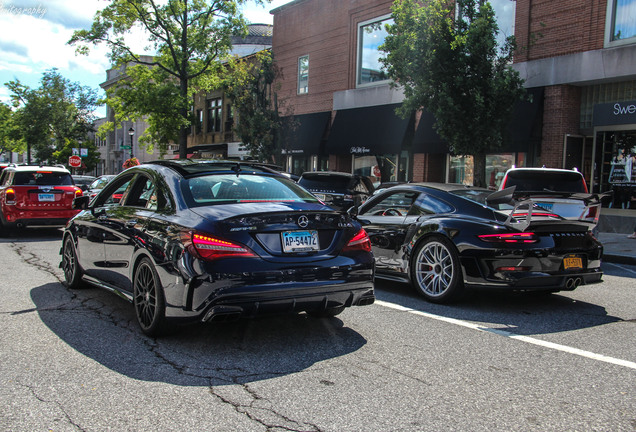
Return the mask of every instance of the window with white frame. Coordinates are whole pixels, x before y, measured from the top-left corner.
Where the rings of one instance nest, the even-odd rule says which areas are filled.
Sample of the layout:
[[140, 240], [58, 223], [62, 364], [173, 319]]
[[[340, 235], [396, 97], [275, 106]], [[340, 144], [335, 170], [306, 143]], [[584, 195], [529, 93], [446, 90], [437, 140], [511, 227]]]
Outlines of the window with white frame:
[[393, 19], [387, 16], [371, 21], [360, 23], [358, 27], [358, 54], [357, 77], [357, 86], [370, 85], [389, 80], [385, 69], [380, 61], [385, 55], [379, 48], [384, 42], [387, 35], [386, 24], [393, 24]]
[[298, 81], [297, 94], [304, 94], [308, 93], [308, 84], [309, 62], [309, 56], [305, 55], [298, 58]]
[[606, 46], [611, 46], [632, 43], [636, 43], [636, 0], [608, 0], [606, 23], [606, 36], [605, 38]]

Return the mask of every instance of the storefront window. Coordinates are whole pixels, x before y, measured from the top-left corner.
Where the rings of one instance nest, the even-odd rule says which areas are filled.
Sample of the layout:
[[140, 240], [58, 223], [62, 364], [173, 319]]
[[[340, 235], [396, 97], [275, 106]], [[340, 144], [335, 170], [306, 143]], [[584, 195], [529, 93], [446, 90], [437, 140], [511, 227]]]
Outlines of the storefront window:
[[387, 35], [385, 24], [393, 24], [393, 19], [388, 18], [360, 25], [359, 28], [358, 53], [358, 72], [357, 81], [358, 85], [362, 85], [374, 83], [387, 80], [386, 72], [379, 59], [385, 55], [378, 49], [384, 42]]
[[487, 187], [492, 190], [498, 190], [501, 184], [501, 182], [506, 171], [514, 165], [519, 166], [524, 166], [515, 164], [515, 153], [503, 153], [501, 154], [492, 154], [486, 156], [486, 175]]
[[609, 207], [622, 208], [636, 208], [636, 131], [620, 131], [616, 132], [600, 132], [597, 137], [597, 148], [596, 165], [600, 167], [595, 174], [595, 180], [599, 183], [601, 192], [613, 190], [614, 194], [613, 201], [609, 202]]
[[397, 181], [399, 169], [398, 164], [398, 159], [397, 155], [368, 155], [366, 156], [354, 156], [353, 161], [353, 173], [356, 174], [370, 177], [376, 187], [381, 183]]
[[449, 168], [448, 183], [454, 183], [468, 185], [473, 185], [474, 183], [473, 166], [474, 168], [473, 160], [473, 156], [450, 156]]

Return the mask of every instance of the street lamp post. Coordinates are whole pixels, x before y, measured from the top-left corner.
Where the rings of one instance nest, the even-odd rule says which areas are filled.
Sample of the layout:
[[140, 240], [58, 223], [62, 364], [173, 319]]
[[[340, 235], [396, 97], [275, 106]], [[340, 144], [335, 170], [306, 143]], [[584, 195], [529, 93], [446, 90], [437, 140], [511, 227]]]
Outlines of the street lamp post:
[[133, 143], [134, 129], [131, 127], [128, 131], [128, 133], [130, 137], [130, 156], [131, 160], [134, 156], [133, 153]]

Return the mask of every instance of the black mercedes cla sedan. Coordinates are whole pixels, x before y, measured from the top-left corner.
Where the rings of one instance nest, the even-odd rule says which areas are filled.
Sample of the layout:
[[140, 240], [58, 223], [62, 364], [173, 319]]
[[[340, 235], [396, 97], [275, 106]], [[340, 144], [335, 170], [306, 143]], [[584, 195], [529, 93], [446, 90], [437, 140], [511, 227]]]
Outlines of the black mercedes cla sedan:
[[64, 229], [61, 265], [69, 288], [79, 288], [87, 283], [113, 291], [132, 302], [142, 332], [156, 337], [175, 324], [250, 317], [261, 314], [306, 312], [317, 317], [333, 317], [350, 306], [374, 303], [374, 264], [369, 237], [358, 222], [346, 213], [335, 211], [319, 202], [313, 195], [284, 176], [256, 165], [224, 161], [173, 160], [152, 162], [125, 170], [114, 179], [94, 199], [86, 196], [76, 198], [74, 206], [82, 210]]

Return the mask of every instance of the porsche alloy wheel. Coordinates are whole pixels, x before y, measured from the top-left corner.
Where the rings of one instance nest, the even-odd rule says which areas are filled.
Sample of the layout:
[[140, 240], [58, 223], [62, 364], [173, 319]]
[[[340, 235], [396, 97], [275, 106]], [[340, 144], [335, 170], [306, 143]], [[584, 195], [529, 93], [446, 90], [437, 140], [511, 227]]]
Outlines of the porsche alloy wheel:
[[418, 292], [430, 301], [438, 303], [448, 302], [458, 295], [463, 286], [462, 273], [457, 252], [453, 244], [441, 237], [435, 237], [426, 240], [417, 248], [412, 268], [412, 279]]

